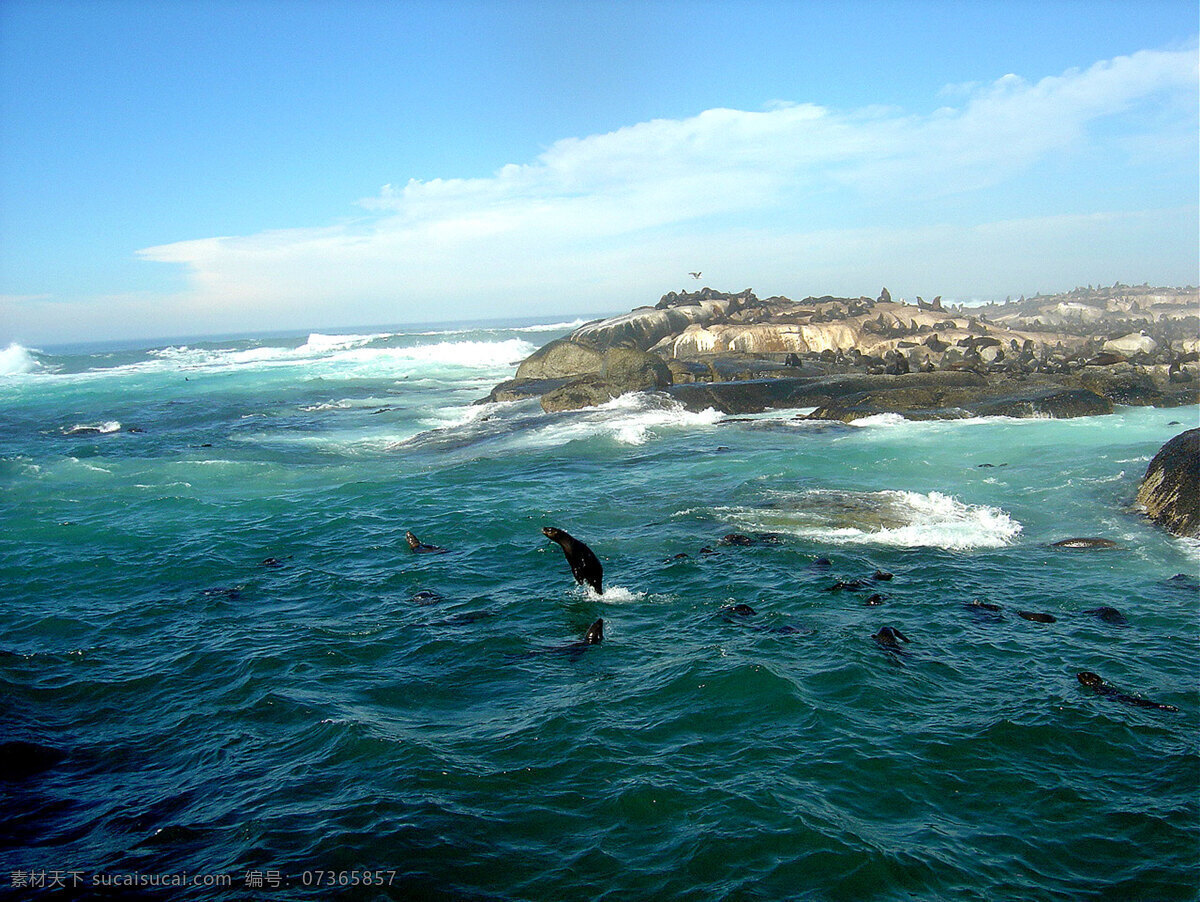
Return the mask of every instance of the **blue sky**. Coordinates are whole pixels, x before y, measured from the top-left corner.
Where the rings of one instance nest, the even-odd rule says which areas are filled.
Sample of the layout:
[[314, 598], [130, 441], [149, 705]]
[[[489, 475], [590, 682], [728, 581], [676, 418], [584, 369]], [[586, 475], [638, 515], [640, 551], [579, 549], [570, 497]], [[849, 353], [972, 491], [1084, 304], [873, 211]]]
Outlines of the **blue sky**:
[[692, 284], [688, 271], [703, 270], [702, 284], [774, 295], [877, 293], [992, 299], [1115, 281], [1178, 284], [1199, 282], [1197, 6], [1193, 1], [986, 2], [702, 2], [275, 0], [155, 2], [0, 1], [0, 342], [28, 343], [392, 324], [508, 316], [619, 312]]

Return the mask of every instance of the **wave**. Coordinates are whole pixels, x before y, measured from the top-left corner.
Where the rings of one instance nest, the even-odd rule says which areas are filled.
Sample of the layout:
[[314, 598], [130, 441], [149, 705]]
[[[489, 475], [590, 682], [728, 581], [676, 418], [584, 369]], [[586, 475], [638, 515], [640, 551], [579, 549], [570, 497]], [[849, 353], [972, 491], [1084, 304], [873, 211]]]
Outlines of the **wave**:
[[678, 402], [664, 395], [653, 393], [629, 393], [598, 407], [546, 415], [534, 401], [518, 401], [445, 408], [423, 423], [434, 427], [389, 445], [389, 450], [418, 448], [445, 451], [463, 449], [487, 443], [498, 443], [517, 450], [553, 448], [577, 441], [605, 440], [627, 445], [642, 445], [668, 430], [709, 427], [721, 421], [724, 415], [712, 409], [694, 413], [687, 410]]
[[571, 441], [595, 438], [605, 438], [627, 445], [642, 445], [663, 430], [711, 426], [721, 421], [725, 416], [711, 408], [698, 412], [690, 412], [678, 402], [661, 394], [649, 393], [629, 393], [618, 397], [600, 406], [553, 416], [546, 425], [529, 438], [530, 443], [540, 446], [564, 444]]
[[938, 547], [951, 550], [964, 550], [1001, 547], [1010, 544], [1022, 530], [1022, 525], [1001, 509], [992, 506], [967, 504], [940, 492], [923, 493], [894, 490], [871, 492], [824, 490], [810, 490], [797, 495], [780, 495], [768, 506], [761, 508], [735, 508], [722, 511], [747, 528], [783, 532], [807, 539], [838, 544], [872, 544], [905, 547]]
[[18, 375], [39, 372], [42, 368], [42, 364], [33, 354], [41, 353], [27, 348], [13, 341], [8, 347], [0, 352], [0, 376], [7, 375]]
[[514, 366], [537, 349], [534, 344], [518, 338], [496, 341], [448, 341], [399, 347], [385, 344], [397, 334], [329, 335], [312, 332], [304, 343], [296, 347], [264, 346], [245, 348], [195, 348], [185, 345], [156, 349], [148, 352], [152, 360], [100, 372], [160, 370], [164, 368], [194, 370], [205, 369], [270, 368], [300, 366], [365, 369], [373, 374], [394, 369], [408, 370], [426, 366], [481, 370], [494, 370]]
[[111, 434], [120, 431], [122, 427], [120, 422], [112, 420], [93, 424], [76, 424], [68, 428], [63, 430], [63, 434], [69, 436], [107, 434]]
[[311, 333], [305, 343], [297, 349], [297, 353], [317, 354], [363, 346], [379, 340], [393, 337], [396, 333], [377, 333], [360, 335], [356, 334], [335, 334]]

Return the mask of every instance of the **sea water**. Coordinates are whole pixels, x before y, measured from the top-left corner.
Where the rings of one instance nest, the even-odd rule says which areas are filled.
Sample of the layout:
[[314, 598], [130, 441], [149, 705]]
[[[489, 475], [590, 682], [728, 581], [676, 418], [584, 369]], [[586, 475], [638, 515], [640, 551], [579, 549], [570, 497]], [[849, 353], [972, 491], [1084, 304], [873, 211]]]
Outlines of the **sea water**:
[[[1200, 605], [1197, 544], [1165, 535], [1131, 508], [1151, 456], [1172, 436], [1197, 424], [1198, 409], [1127, 408], [1101, 418], [911, 422], [887, 415], [849, 425], [803, 421], [791, 410], [740, 418], [685, 410], [661, 395], [630, 395], [591, 410], [545, 415], [536, 401], [475, 405], [531, 351], [574, 325], [425, 328], [40, 350], [14, 345], [0, 353], [0, 741], [36, 743], [45, 760], [6, 770], [0, 895], [52, 899], [59, 890], [169, 898], [626, 899], [1195, 899], [1200, 881]], [[604, 594], [575, 585], [563, 553], [540, 534], [550, 524], [589, 544], [604, 564]], [[1081, 687], [1077, 672], [1093, 670], [1124, 692], [1178, 707], [1179, 713], [1131, 706]], [[1074, 536], [1109, 538], [1120, 547], [1072, 552], [1050, 544]], [[871, 640], [886, 625], [911, 641], [889, 650]], [[407, 529], [446, 554], [412, 554], [403, 538]], [[602, 645], [576, 645], [596, 618], [605, 621]], [[1116, 607], [1125, 626], [1088, 612]], [[1029, 622], [1018, 611], [1052, 614], [1055, 623]], [[831, 590], [859, 578], [866, 590]]]

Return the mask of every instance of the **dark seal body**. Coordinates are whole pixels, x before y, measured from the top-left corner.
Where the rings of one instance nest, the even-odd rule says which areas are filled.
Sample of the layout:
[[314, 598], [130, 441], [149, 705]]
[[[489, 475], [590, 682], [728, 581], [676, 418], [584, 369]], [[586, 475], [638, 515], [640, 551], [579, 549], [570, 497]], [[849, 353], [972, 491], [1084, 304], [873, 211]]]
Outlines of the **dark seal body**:
[[1178, 708], [1172, 705], [1155, 702], [1151, 700], [1121, 692], [1097, 674], [1089, 671], [1084, 671], [1077, 674], [1077, 678], [1080, 684], [1102, 696], [1110, 698], [1132, 706], [1170, 712], [1178, 712]]
[[603, 568], [597, 557], [587, 545], [560, 529], [553, 527], [545, 527], [541, 530], [545, 536], [559, 545], [563, 550], [576, 582], [590, 586], [597, 594], [603, 594], [602, 582]]
[[411, 531], [406, 531], [405, 536], [406, 541], [410, 548], [414, 553], [433, 554], [439, 554], [446, 553], [447, 549], [434, 545], [421, 542]]

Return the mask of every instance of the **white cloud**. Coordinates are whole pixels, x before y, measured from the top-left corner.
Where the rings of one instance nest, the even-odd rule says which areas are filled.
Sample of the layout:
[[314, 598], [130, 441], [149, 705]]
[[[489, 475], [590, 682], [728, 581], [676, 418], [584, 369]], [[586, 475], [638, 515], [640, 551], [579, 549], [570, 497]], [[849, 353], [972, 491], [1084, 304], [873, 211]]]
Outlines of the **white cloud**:
[[[256, 310], [263, 326], [287, 316], [291, 322], [329, 323], [435, 319], [484, 314], [500, 301], [533, 309], [538, 300], [583, 291], [578, 307], [585, 310], [601, 291], [625, 291], [634, 304], [654, 298], [632, 293], [654, 271], [673, 279], [732, 248], [763, 266], [781, 251], [820, 245], [835, 259], [847, 257], [813, 235], [865, 235], [831, 229], [851, 212], [863, 220], [925, 205], [933, 197], [952, 197], [1003, 185], [1053, 155], [1087, 146], [1097, 123], [1144, 105], [1166, 105], [1175, 115], [1158, 117], [1144, 140], [1124, 136], [1126, 146], [1194, 147], [1198, 55], [1192, 50], [1144, 51], [1031, 83], [1009, 74], [986, 86], [960, 86], [946, 92], [962, 103], [921, 115], [881, 107], [842, 113], [814, 105], [774, 103], [762, 112], [712, 108], [688, 119], [645, 121], [605, 134], [559, 140], [530, 163], [505, 165], [488, 178], [415, 180], [358, 202], [364, 215], [341, 224], [179, 242], [140, 250], [142, 259], [187, 266], [191, 287], [173, 301], [180, 311], [222, 327]], [[937, 235], [941, 247], [962, 243], [962, 254], [940, 254], [952, 272], [991, 272], [988, 250], [968, 237], [1005, 229], [977, 222], [973, 228], [944, 227]], [[914, 223], [901, 232], [883, 232], [856, 244], [864, 253], [910, 242]], [[761, 284], [762, 279], [732, 259], [729, 268], [746, 274], [734, 283]], [[1069, 216], [1058, 227], [1097, 232]], [[447, 308], [453, 298], [476, 307]], [[1055, 287], [1049, 271], [1043, 286]], [[623, 296], [612, 307], [629, 305]]]

